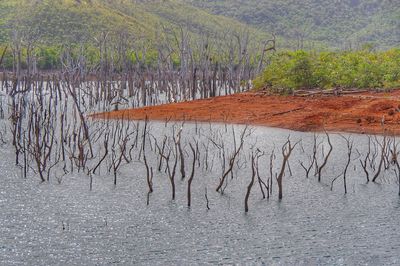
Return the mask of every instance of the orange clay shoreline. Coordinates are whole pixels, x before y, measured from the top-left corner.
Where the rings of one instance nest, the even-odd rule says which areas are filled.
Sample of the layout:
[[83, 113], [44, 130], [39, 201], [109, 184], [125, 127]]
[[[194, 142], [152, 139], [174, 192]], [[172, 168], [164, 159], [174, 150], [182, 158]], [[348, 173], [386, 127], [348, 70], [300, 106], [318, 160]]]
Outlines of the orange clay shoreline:
[[149, 120], [166, 121], [164, 120], [180, 121], [217, 122], [265, 126], [282, 128], [300, 131], [318, 131], [349, 132], [367, 134], [383, 134], [382, 122], [384, 122], [384, 130], [390, 134], [400, 135], [400, 89], [389, 92], [368, 92], [337, 96], [332, 95], [296, 96], [288, 96], [268, 95], [264, 93], [250, 92], [199, 100], [133, 109], [115, 111], [89, 115], [94, 119], [119, 119], [142, 120], [147, 116]]

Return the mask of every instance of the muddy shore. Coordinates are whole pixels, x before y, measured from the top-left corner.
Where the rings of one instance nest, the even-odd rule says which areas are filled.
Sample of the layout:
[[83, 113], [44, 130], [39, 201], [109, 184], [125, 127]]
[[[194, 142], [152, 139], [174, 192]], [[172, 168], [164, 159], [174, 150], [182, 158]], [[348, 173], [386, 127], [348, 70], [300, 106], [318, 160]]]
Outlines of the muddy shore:
[[158, 120], [163, 121], [167, 120], [178, 121], [184, 120], [189, 121], [234, 123], [266, 126], [283, 128], [301, 131], [320, 131], [347, 132], [380, 134], [384, 131], [390, 134], [400, 135], [400, 89], [389, 92], [368, 92], [337, 96], [331, 95], [317, 95], [304, 97], [300, 96], [281, 96], [250, 92], [212, 98], [136, 109], [130, 109], [104, 113], [93, 114], [89, 117], [96, 119], [122, 119], [143, 120], [146, 116], [151, 120]]

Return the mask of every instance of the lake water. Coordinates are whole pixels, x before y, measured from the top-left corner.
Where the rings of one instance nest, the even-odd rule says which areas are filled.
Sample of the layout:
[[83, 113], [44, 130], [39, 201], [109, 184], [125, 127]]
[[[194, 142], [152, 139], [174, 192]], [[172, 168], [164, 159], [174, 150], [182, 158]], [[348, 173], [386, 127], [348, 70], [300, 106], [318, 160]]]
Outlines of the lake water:
[[[214, 192], [221, 172], [217, 166], [212, 172], [198, 169], [193, 182], [192, 208], [186, 207], [186, 192], [187, 180], [182, 181], [177, 177], [177, 199], [171, 202], [169, 181], [165, 173], [154, 173], [154, 191], [150, 199], [150, 205], [146, 207], [146, 186], [144, 166], [138, 162], [123, 166], [116, 189], [112, 184], [112, 176], [104, 175], [95, 177], [93, 191], [88, 190], [88, 178], [83, 175], [66, 176], [62, 183], [39, 184], [38, 178], [22, 179], [19, 168], [13, 166], [13, 151], [7, 144], [0, 147], [0, 242], [0, 265], [167, 265], [214, 264], [285, 265], [289, 264], [312, 265], [367, 265], [400, 265], [400, 199], [397, 186], [389, 176], [382, 178], [381, 184], [366, 184], [355, 158], [352, 163], [348, 179], [348, 193], [344, 195], [341, 180], [336, 183], [333, 191], [330, 190], [330, 181], [342, 170], [346, 152], [343, 140], [339, 135], [331, 135], [335, 150], [320, 183], [313, 177], [305, 178], [304, 172], [298, 165], [298, 161], [305, 158], [305, 153], [298, 148], [290, 159], [293, 175], [284, 177], [284, 200], [278, 201], [275, 186], [273, 196], [268, 200], [262, 200], [258, 185], [254, 185], [250, 199], [250, 212], [244, 214], [244, 196], [251, 177], [248, 167], [235, 171], [235, 177], [229, 184], [224, 195]], [[281, 145], [289, 134], [293, 139], [301, 138], [309, 151], [313, 135], [284, 130], [258, 127], [249, 139], [269, 152], [275, 143], [279, 155]], [[364, 136], [354, 135], [356, 147], [360, 149], [364, 140]], [[260, 161], [262, 172], [267, 172], [268, 157]], [[183, 132], [189, 136], [193, 133], [193, 125], [187, 125]], [[207, 186], [210, 210], [206, 208], [204, 192]], [[152, 128], [157, 132], [163, 132], [163, 125], [155, 123]], [[232, 138], [226, 132], [226, 139]], [[279, 159], [275, 165], [279, 169]]]

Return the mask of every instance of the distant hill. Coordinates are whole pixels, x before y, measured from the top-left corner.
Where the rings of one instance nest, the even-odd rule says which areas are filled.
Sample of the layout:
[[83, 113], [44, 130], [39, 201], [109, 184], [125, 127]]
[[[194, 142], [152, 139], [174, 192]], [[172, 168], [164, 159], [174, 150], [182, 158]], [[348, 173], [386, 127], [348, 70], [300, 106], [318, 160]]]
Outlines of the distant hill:
[[307, 0], [302, 1], [288, 0], [139, 0], [0, 0], [0, 43], [10, 40], [18, 31], [30, 35], [44, 43], [53, 44], [92, 42], [102, 32], [125, 32], [148, 41], [154, 41], [161, 27], [176, 29], [182, 26], [194, 36], [206, 35], [224, 41], [224, 33], [235, 31], [249, 31], [254, 36], [252, 40], [260, 41], [274, 33], [279, 37], [278, 47], [308, 49], [317, 48], [337, 48], [341, 49], [358, 48], [367, 44], [384, 49], [400, 45], [400, 0]]
[[163, 27], [175, 29], [181, 27], [190, 32], [195, 36], [206, 35], [215, 38], [222, 38], [223, 32], [232, 31], [248, 31], [261, 38], [266, 35], [260, 30], [229, 18], [211, 14], [199, 8], [178, 0], [155, 0], [149, 1], [119, 0], [0, 0], [0, 42], [12, 39], [14, 32], [22, 32], [30, 35], [44, 43], [57, 44], [76, 42], [92, 42], [94, 37], [105, 31], [120, 32], [124, 31], [134, 36], [148, 40], [154, 40], [158, 30]]
[[231, 17], [259, 28], [267, 32], [274, 32], [295, 42], [299, 42], [299, 46], [306, 41], [317, 41], [325, 43], [331, 47], [344, 49], [360, 47], [364, 44], [368, 43], [380, 48], [388, 48], [400, 45], [400, 0], [394, 0], [280, 0], [186, 0], [186, 2], [209, 11], [215, 14]]

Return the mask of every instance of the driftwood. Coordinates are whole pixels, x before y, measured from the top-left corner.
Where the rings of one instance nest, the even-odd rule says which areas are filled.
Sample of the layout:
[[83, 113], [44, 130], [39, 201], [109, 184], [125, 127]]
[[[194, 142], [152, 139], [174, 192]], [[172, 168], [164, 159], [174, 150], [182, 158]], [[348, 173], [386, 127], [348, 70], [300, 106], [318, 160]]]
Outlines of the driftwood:
[[271, 114], [271, 116], [275, 116], [282, 115], [284, 114], [293, 112], [305, 109], [307, 107], [300, 107], [298, 108], [297, 108], [281, 112]]
[[336, 89], [330, 89], [328, 90], [297, 90], [293, 92], [294, 96], [306, 97], [318, 95], [337, 95], [335, 96], [344, 95], [357, 94], [361, 93], [370, 92], [370, 90], [359, 90], [355, 89], [350, 90]]

